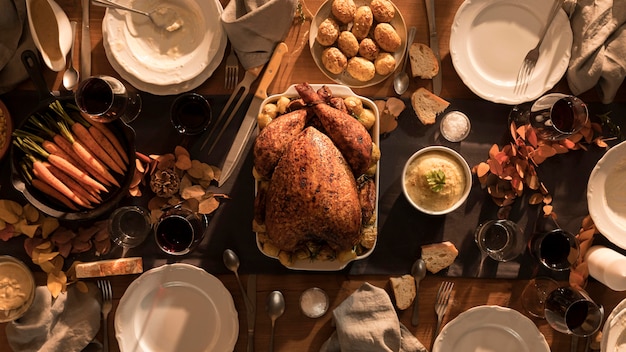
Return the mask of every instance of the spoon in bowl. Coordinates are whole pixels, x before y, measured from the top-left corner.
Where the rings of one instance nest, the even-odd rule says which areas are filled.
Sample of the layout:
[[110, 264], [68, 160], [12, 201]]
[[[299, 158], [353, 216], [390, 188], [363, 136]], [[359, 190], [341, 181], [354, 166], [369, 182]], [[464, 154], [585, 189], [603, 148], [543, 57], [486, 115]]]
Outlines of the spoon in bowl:
[[283, 295], [280, 291], [273, 291], [267, 296], [266, 306], [266, 310], [271, 320], [271, 330], [269, 351], [272, 352], [274, 351], [274, 335], [275, 321], [284, 313], [285, 307], [285, 303]]
[[418, 309], [419, 303], [418, 305], [419, 286], [420, 282], [426, 275], [426, 265], [423, 259], [420, 258], [416, 260], [411, 269], [411, 274], [414, 278], [416, 286], [416, 295], [413, 303], [413, 307], [412, 318], [411, 322], [413, 326], [417, 326], [419, 321], [418, 316]]
[[157, 27], [164, 29], [169, 32], [173, 32], [179, 29], [183, 26], [184, 22], [175, 10], [171, 8], [160, 6], [148, 12], [125, 6], [109, 0], [91, 0], [96, 5], [129, 11], [148, 17]]
[[69, 91], [73, 90], [76, 86], [79, 80], [79, 72], [73, 67], [74, 47], [75, 39], [77, 23], [76, 21], [71, 21], [72, 42], [71, 45], [70, 50], [69, 65], [63, 75], [63, 86]]
[[401, 71], [396, 74], [394, 78], [393, 84], [395, 92], [399, 95], [403, 94], [407, 90], [410, 83], [409, 77], [406, 71], [406, 66], [409, 59], [409, 53], [411, 44], [413, 43], [416, 31], [416, 27], [410, 27], [407, 39], [406, 50], [404, 54], [404, 59]]

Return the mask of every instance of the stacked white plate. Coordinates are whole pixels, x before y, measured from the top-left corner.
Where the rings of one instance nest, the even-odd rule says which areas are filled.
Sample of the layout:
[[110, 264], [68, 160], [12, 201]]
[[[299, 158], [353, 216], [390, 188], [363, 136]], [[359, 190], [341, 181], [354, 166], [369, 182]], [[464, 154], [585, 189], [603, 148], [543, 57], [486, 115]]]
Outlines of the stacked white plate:
[[102, 24], [103, 44], [109, 62], [120, 76], [138, 89], [156, 95], [173, 95], [192, 90], [200, 85], [209, 78], [221, 62], [227, 41], [227, 37], [219, 19], [223, 9], [218, 0], [121, 0], [119, 3], [149, 12], [159, 6], [165, 6], [173, 8], [183, 21], [183, 26], [178, 30], [170, 32], [156, 27], [147, 17], [127, 11], [108, 8]]
[[626, 299], [618, 304], [608, 316], [602, 332], [601, 352], [622, 352], [626, 351]]

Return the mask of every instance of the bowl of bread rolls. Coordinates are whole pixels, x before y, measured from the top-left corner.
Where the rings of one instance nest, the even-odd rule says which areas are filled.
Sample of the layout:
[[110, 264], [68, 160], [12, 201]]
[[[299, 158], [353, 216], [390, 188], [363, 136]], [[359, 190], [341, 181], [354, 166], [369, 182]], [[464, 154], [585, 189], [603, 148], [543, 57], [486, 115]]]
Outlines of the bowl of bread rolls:
[[407, 44], [406, 39], [407, 33], [405, 21], [398, 9], [391, 0], [327, 0], [319, 9], [314, 17], [309, 36], [309, 44], [312, 56], [317, 65], [324, 74], [335, 82], [355, 88], [366, 87], [380, 83], [390, 76], [402, 62]]

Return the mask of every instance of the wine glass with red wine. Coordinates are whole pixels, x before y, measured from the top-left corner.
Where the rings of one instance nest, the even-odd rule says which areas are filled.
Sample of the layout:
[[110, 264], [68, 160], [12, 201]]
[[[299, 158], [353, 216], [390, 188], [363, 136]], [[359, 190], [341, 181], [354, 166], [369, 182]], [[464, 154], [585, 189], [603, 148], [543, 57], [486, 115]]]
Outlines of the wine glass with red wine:
[[78, 87], [75, 94], [75, 101], [82, 113], [91, 119], [100, 122], [110, 122], [119, 118], [126, 123], [132, 122], [139, 114], [141, 110], [142, 104], [141, 98], [137, 91], [130, 85], [126, 86], [116, 78], [104, 75], [90, 77], [81, 82]]
[[562, 271], [569, 270], [578, 259], [580, 252], [578, 239], [571, 232], [558, 228], [553, 230], [536, 234], [532, 237], [529, 243], [530, 253], [545, 267], [554, 271]]
[[595, 303], [584, 290], [566, 286], [564, 287], [558, 287], [549, 294], [546, 300], [544, 313], [546, 320], [552, 328], [560, 332], [581, 337], [586, 337], [595, 333], [601, 326], [604, 314], [604, 310], [602, 306]]
[[538, 138], [549, 140], [561, 140], [567, 138], [581, 130], [588, 120], [588, 112], [586, 104], [576, 96], [559, 93], [551, 93], [541, 97], [532, 103], [526, 103], [515, 106], [511, 111], [509, 115], [509, 122], [514, 123], [518, 126], [529, 124], [535, 131]]

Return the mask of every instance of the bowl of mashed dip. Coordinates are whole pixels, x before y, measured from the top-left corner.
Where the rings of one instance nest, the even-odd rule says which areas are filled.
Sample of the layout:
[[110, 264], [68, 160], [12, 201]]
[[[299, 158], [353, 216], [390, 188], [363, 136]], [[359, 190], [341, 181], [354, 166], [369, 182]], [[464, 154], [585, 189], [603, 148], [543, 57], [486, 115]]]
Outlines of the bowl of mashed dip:
[[15, 320], [22, 316], [30, 307], [33, 301], [35, 294], [35, 283], [32, 273], [24, 263], [10, 256], [0, 256], [0, 322], [4, 323]]
[[402, 175], [402, 182], [403, 192], [410, 204], [420, 211], [432, 215], [442, 215], [451, 212], [464, 203], [468, 196], [471, 188], [472, 178], [470, 167], [464, 158], [457, 152], [447, 147], [441, 146], [430, 146], [422, 149], [413, 154], [406, 163]]

